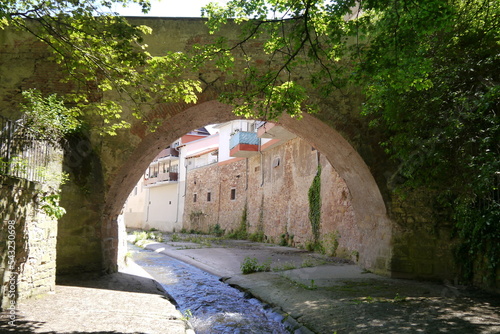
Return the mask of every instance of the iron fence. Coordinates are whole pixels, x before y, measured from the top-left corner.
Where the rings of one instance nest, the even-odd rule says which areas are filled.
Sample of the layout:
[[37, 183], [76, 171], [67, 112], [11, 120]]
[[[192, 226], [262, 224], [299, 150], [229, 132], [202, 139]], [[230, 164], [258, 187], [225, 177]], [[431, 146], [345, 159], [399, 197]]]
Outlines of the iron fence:
[[50, 162], [50, 158], [55, 149], [49, 142], [37, 138], [36, 134], [31, 132], [24, 127], [21, 120], [15, 121], [0, 116], [0, 174], [34, 181], [41, 182], [45, 180], [46, 170]]

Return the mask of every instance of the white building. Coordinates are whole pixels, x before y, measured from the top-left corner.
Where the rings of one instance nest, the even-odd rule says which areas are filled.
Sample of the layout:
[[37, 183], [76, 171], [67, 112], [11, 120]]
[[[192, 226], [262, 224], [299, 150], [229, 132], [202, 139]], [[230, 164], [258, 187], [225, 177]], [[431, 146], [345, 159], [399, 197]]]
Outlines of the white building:
[[[202, 127], [185, 135], [160, 152], [151, 163], [128, 198], [123, 209], [123, 220], [127, 228], [144, 229], [148, 230], [153, 228], [167, 232], [177, 231], [182, 229], [182, 216], [184, 205], [185, 165], [185, 156], [191, 152], [184, 147], [191, 142], [196, 142], [210, 134]], [[202, 163], [198, 160], [198, 164]]]
[[[186, 178], [189, 171], [216, 163], [225, 164], [237, 161], [254, 155], [265, 149], [271, 147], [280, 140], [273, 140], [271, 132], [267, 133], [266, 127], [273, 127], [272, 123], [246, 120], [236, 120], [212, 126], [217, 133], [211, 135], [203, 128], [191, 132], [185, 135], [160, 152], [150, 165], [126, 201], [123, 211], [123, 219], [127, 228], [146, 229], [154, 228], [166, 232], [180, 231], [183, 227], [183, 218], [186, 196]], [[257, 131], [268, 134], [267, 138], [258, 138]]]

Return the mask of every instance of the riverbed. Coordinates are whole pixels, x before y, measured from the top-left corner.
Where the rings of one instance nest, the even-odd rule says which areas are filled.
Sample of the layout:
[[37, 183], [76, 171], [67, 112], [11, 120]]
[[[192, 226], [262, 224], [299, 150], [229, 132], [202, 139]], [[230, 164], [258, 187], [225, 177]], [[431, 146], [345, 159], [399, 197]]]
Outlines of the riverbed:
[[282, 323], [282, 316], [273, 312], [265, 305], [254, 298], [247, 298], [244, 293], [221, 282], [218, 277], [203, 271], [193, 266], [177, 260], [166, 255], [143, 249], [129, 244], [129, 249], [132, 259], [149, 273], [155, 280], [159, 282], [176, 302], [179, 309], [189, 321], [198, 334], [218, 333], [223, 334], [252, 333], [269, 333], [282, 334], [289, 333]]

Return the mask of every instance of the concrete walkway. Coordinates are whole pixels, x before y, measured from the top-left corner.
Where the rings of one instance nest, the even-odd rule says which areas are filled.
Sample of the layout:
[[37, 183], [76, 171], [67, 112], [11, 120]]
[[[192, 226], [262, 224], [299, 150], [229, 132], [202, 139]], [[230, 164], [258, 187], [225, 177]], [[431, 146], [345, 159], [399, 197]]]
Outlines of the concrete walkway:
[[9, 325], [4, 312], [0, 323], [0, 333], [75, 333], [113, 334], [122, 333], [141, 333], [194, 334], [187, 323], [182, 320], [182, 316], [161, 286], [155, 281], [140, 267], [130, 261], [128, 267], [118, 273], [99, 277], [92, 276], [66, 277], [57, 284], [56, 293], [40, 299], [32, 299], [21, 301], [18, 305], [17, 320], [14, 326]]
[[[227, 240], [220, 244], [180, 242], [148, 243], [144, 248], [168, 255], [191, 264], [220, 277], [225, 282], [259, 299], [284, 316], [293, 333], [395, 333], [500, 333], [500, 296], [446, 284], [393, 279], [372, 274], [361, 269], [355, 265], [334, 261], [320, 255], [293, 248], [243, 241]], [[246, 257], [256, 258], [260, 264], [267, 262], [275, 271], [242, 275], [240, 267]]]

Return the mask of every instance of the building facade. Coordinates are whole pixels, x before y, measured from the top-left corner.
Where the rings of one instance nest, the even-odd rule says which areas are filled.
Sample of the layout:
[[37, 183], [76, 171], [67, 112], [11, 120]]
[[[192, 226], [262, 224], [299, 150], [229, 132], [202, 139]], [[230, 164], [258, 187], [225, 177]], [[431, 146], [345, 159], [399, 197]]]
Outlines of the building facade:
[[[238, 230], [244, 227], [249, 234], [262, 234], [265, 240], [275, 243], [307, 248], [313, 246], [329, 254], [356, 260], [361, 241], [361, 235], [355, 223], [356, 218], [351, 205], [349, 189], [330, 164], [314, 147], [276, 124], [248, 121], [235, 121], [219, 125], [219, 162], [190, 170], [187, 174], [183, 225], [186, 229], [207, 232], [214, 228], [223, 229], [226, 233]], [[309, 194], [315, 177], [319, 178], [320, 223], [318, 227], [313, 227], [309, 216], [310, 208]]]
[[[313, 146], [277, 124], [244, 120], [237, 120], [213, 126], [217, 133], [210, 135], [183, 137], [162, 151], [151, 164], [129, 198], [124, 208], [124, 219], [127, 227], [146, 229], [154, 228], [166, 232], [185, 230], [208, 232], [216, 228], [230, 233], [243, 229], [249, 234], [259, 234], [267, 241], [292, 246], [318, 249], [328, 254], [356, 260], [362, 239], [351, 204], [351, 195], [344, 181], [325, 158]], [[315, 226], [311, 219], [311, 200], [309, 195], [313, 187], [317, 187], [318, 196], [315, 215], [320, 218]], [[319, 184], [312, 182], [315, 178], [319, 180]]]
[[188, 144], [196, 142], [210, 135], [204, 127], [193, 131], [185, 135], [161, 151], [151, 163], [128, 198], [124, 206], [122, 214], [126, 228], [139, 229], [155, 229], [167, 232], [179, 231], [182, 227], [183, 210], [185, 191], [185, 160]]

